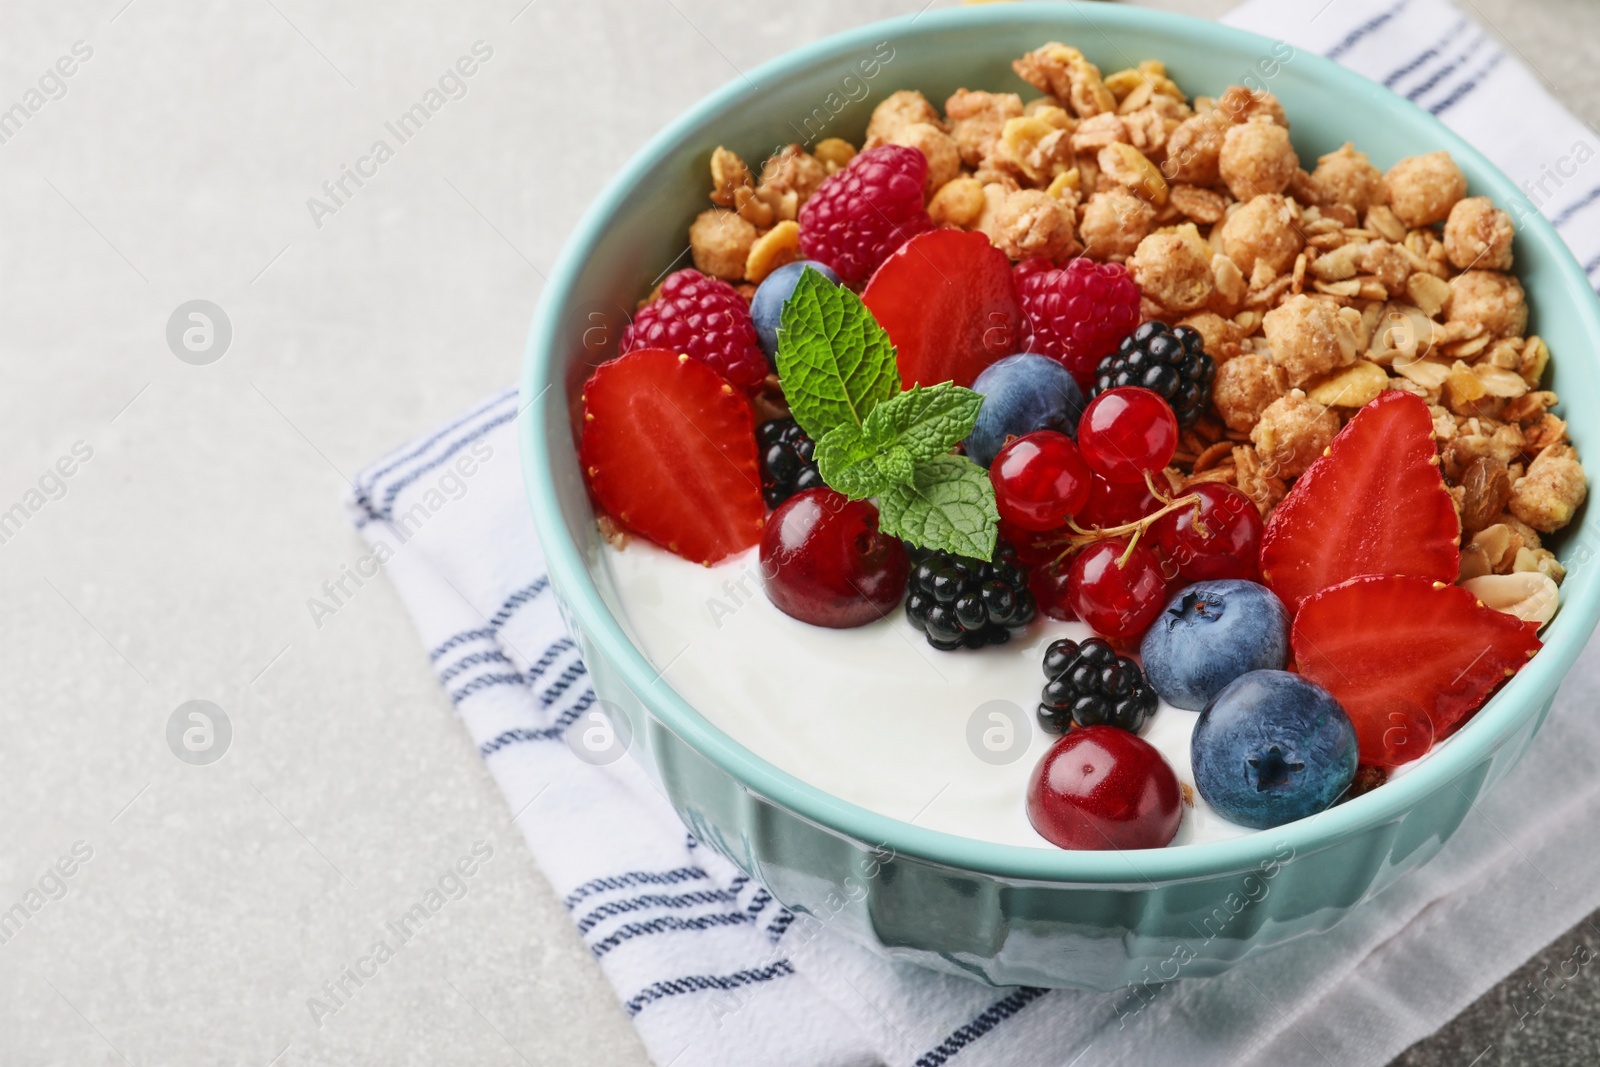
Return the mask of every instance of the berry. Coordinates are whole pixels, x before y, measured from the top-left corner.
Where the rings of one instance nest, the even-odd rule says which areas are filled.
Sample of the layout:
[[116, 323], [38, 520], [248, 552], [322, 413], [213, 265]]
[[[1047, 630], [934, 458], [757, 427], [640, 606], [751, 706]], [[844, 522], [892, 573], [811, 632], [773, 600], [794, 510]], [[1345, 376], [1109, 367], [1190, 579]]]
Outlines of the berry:
[[1109, 726], [1092, 726], [1071, 731], [1057, 740], [1031, 774], [1027, 794], [1027, 813], [1032, 826], [1046, 839], [1061, 848], [1083, 850], [1121, 850], [1165, 847], [1175, 837], [1181, 820], [1181, 798], [1177, 777], [1158, 751], [1135, 734]]
[[1192, 581], [1234, 578], [1256, 580], [1259, 576], [1259, 561], [1263, 524], [1260, 513], [1252, 500], [1237, 489], [1218, 483], [1200, 483], [1189, 488], [1184, 495], [1194, 494], [1200, 497], [1198, 505], [1171, 512], [1154, 522], [1148, 531], [1152, 544], [1163, 561], [1165, 575], [1170, 579], [1180, 577]]
[[619, 352], [626, 353], [640, 349], [664, 349], [674, 353], [684, 353], [705, 363], [737, 387], [751, 392], [762, 384], [769, 370], [745, 299], [727, 282], [706, 276], [691, 268], [669, 274], [662, 284], [658, 298], [640, 309], [622, 336]]
[[762, 500], [752, 415], [748, 401], [705, 363], [669, 351], [641, 348], [599, 366], [584, 386], [580, 458], [591, 492], [602, 507], [624, 527], [691, 561], [711, 564], [754, 545], [760, 538], [766, 510]]
[[1274, 511], [1262, 538], [1261, 565], [1263, 579], [1293, 611], [1319, 590], [1359, 575], [1406, 574], [1454, 584], [1459, 574], [1459, 520], [1442, 478], [1429, 407], [1421, 398], [1397, 389], [1384, 392], [1361, 409], [1332, 441], [1327, 451], [1313, 462]]
[[1095, 393], [1104, 392], [1116, 387], [1137, 386], [1153, 390], [1169, 402], [1181, 426], [1191, 426], [1204, 411], [1209, 399], [1216, 367], [1214, 361], [1204, 350], [1202, 336], [1195, 330], [1183, 325], [1170, 330], [1162, 321], [1145, 322], [1121, 341], [1116, 352], [1101, 360], [1096, 371]]
[[799, 211], [800, 243], [804, 255], [827, 265], [852, 287], [866, 280], [888, 256], [915, 235], [930, 230], [933, 224], [924, 206], [923, 190], [927, 167], [926, 157], [918, 149], [886, 144], [857, 154], [844, 169], [825, 179]]
[[1178, 424], [1171, 408], [1159, 394], [1140, 387], [1120, 387], [1098, 394], [1085, 408], [1078, 429], [1078, 440], [1084, 459], [1095, 472], [1111, 482], [1142, 483], [1146, 474], [1163, 470], [1174, 456], [1178, 439]]
[[1266, 587], [1251, 581], [1223, 580], [1193, 584], [1174, 595], [1143, 637], [1140, 654], [1152, 686], [1169, 705], [1190, 710], [1201, 710], [1229, 683], [1250, 671], [1283, 669], [1289, 648], [1289, 615], [1281, 603]]
[[972, 384], [972, 388], [985, 396], [977, 421], [964, 443], [966, 454], [981, 466], [989, 466], [1008, 437], [1025, 435], [1038, 430], [1057, 430], [1070, 436], [1074, 435], [1084, 401], [1077, 383], [1059, 362], [1037, 354], [1020, 354], [1005, 357], [982, 371]]
[[989, 472], [1000, 518], [1021, 529], [1038, 532], [1054, 530], [1062, 526], [1087, 500], [1091, 475], [1072, 440], [1066, 434], [1045, 430], [1014, 439], [999, 452]]
[[813, 457], [815, 445], [792, 418], [781, 418], [762, 423], [756, 432], [760, 458], [762, 491], [768, 508], [775, 508], [798, 492], [824, 485]]
[[1087, 501], [1075, 517], [1076, 524], [1086, 529], [1103, 529], [1127, 524], [1151, 514], [1162, 507], [1162, 503], [1152, 494], [1148, 485], [1142, 481], [1136, 484], [1111, 482], [1094, 475], [1091, 482]]
[[1029, 589], [1027, 572], [1017, 563], [1015, 549], [1003, 543], [998, 546], [993, 563], [910, 546], [911, 564], [905, 609], [910, 622], [925, 633], [930, 644], [937, 649], [975, 648], [1008, 642], [1014, 630], [1027, 625], [1035, 616], [1035, 601]]
[[1070, 566], [1051, 561], [1041, 563], [1030, 568], [1029, 579], [1029, 590], [1033, 593], [1038, 611], [1048, 617], [1062, 621], [1077, 621], [1078, 617], [1070, 603]]
[[898, 370], [904, 387], [931, 386], [950, 381], [966, 388], [992, 363], [1016, 349], [1022, 329], [1021, 312], [1016, 300], [1008, 260], [980, 233], [945, 229], [914, 236], [885, 260], [862, 291], [862, 300], [896, 346]]
[[781, 313], [805, 269], [814, 269], [836, 285], [840, 284], [839, 276], [828, 266], [811, 260], [800, 260], [777, 268], [760, 283], [750, 303], [750, 312], [761, 349], [767, 357], [769, 368], [775, 371]]
[[1436, 738], [1445, 737], [1481, 706], [1499, 685], [1523, 666], [1540, 645], [1536, 624], [1482, 606], [1468, 590], [1418, 577], [1372, 576], [1355, 578], [1311, 596], [1303, 602], [1290, 633], [1298, 671], [1331, 691], [1355, 722], [1363, 763], [1386, 767], [1398, 766], [1425, 753]]
[[1157, 710], [1159, 698], [1134, 660], [1120, 655], [1102, 639], [1090, 638], [1080, 643], [1067, 639], [1056, 640], [1047, 648], [1042, 665], [1047, 680], [1037, 712], [1039, 723], [1047, 732], [1060, 734], [1071, 728], [1107, 725], [1138, 734]]
[[910, 565], [902, 542], [879, 531], [877, 508], [867, 501], [851, 501], [828, 487], [803, 490], [781, 505], [771, 518], [762, 539], [760, 555], [763, 584], [769, 599], [783, 612], [803, 622], [822, 627], [849, 628], [876, 621], [893, 611], [901, 599]]
[[1106, 637], [1119, 640], [1135, 640], [1154, 619], [1164, 605], [1166, 585], [1158, 561], [1152, 552], [1141, 544], [1134, 546], [1125, 563], [1119, 564], [1119, 559], [1128, 549], [1128, 541], [1120, 537], [1094, 543], [1077, 554], [1072, 561], [1068, 579], [1068, 606], [1096, 632]]
[[1356, 732], [1341, 706], [1327, 690], [1294, 674], [1277, 669], [1246, 673], [1221, 690], [1200, 715], [1191, 737], [1191, 762], [1198, 792], [1228, 821], [1262, 830], [1318, 813], [1335, 803], [1351, 784], [1357, 765]]
[[1061, 360], [1083, 388], [1092, 384], [1099, 361], [1116, 350], [1119, 341], [1135, 329], [1139, 321], [1140, 291], [1123, 265], [1078, 258], [1057, 269], [1044, 260], [1036, 258], [1022, 262], [1015, 269], [1018, 296], [1030, 329], [1029, 350]]

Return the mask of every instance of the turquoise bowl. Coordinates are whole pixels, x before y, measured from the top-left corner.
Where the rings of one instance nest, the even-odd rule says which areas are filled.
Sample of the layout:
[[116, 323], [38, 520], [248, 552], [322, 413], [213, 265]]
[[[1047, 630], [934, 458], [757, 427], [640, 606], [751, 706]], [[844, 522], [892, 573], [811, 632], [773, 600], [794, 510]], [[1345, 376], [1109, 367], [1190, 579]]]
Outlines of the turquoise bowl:
[[[869, 26], [800, 48], [718, 91], [651, 140], [607, 187], [579, 225], [545, 288], [526, 347], [520, 439], [527, 490], [556, 593], [600, 694], [630, 720], [634, 749], [696, 836], [764, 884], [778, 900], [889, 956], [998, 984], [1104, 988], [1220, 972], [1236, 962], [1329, 928], [1392, 881], [1431, 858], [1467, 817], [1477, 797], [1510, 769], [1527, 749], [1600, 613], [1600, 576], [1586, 564], [1595, 535], [1587, 513], [1554, 546], [1569, 569], [1561, 613], [1545, 633], [1546, 647], [1448, 744], [1383, 788], [1307, 820], [1230, 841], [1134, 852], [1072, 852], [999, 845], [920, 828], [839, 800], [784, 772], [731, 739], [674, 691], [626, 636], [576, 456], [574, 430], [580, 387], [592, 368], [610, 355], [635, 303], [685, 251], [685, 228], [706, 203], [708, 155], [720, 143], [753, 160], [790, 141], [840, 135], [859, 143], [873, 105], [896, 88], [919, 88], [937, 102], [959, 87], [1026, 91], [1009, 66], [1011, 59], [1051, 39], [1077, 45], [1107, 72], [1155, 57], [1190, 94], [1215, 94], [1234, 82], [1269, 89], [1287, 108], [1297, 151], [1307, 161], [1352, 139], [1383, 168], [1406, 156], [1446, 148], [1466, 172], [1472, 191], [1510, 207], [1520, 224], [1515, 253], [1539, 331], [1554, 351], [1552, 383], [1570, 412], [1600, 405], [1600, 307], [1579, 265], [1522, 194], [1479, 153], [1419, 108], [1333, 63], [1262, 37], [1207, 22], [1110, 4], [1021, 4], [957, 8]], [[1571, 431], [1583, 455], [1600, 456], [1600, 424], [1582, 420]]]

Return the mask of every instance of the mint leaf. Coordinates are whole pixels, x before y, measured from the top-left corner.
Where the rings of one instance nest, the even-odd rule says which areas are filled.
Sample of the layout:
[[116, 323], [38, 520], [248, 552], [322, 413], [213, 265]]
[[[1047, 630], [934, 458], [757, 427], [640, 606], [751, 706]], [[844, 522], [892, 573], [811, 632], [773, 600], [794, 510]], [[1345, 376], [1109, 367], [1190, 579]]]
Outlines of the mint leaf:
[[916, 459], [904, 444], [894, 444], [886, 451], [878, 454], [873, 459], [873, 464], [885, 489], [912, 481], [916, 467]]
[[803, 273], [781, 313], [777, 359], [778, 372], [793, 416], [808, 435], [818, 442], [830, 431], [841, 425], [860, 426], [877, 404], [895, 395], [900, 385], [893, 344], [857, 295], [830, 282], [817, 271], [807, 269]]
[[869, 438], [888, 440], [906, 448], [913, 460], [927, 460], [947, 453], [971, 433], [984, 399], [982, 394], [947, 382], [928, 388], [915, 386], [886, 400], [874, 408], [865, 420], [864, 428]]
[[852, 499], [864, 499], [875, 495], [886, 486], [882, 480], [875, 462], [882, 446], [869, 440], [862, 430], [852, 424], [835, 426], [816, 444], [814, 458], [823, 481], [837, 491]]
[[920, 547], [942, 550], [977, 559], [991, 560], [996, 546], [998, 516], [992, 486], [987, 472], [964, 456], [944, 455], [918, 463], [911, 481], [879, 493], [880, 529]]

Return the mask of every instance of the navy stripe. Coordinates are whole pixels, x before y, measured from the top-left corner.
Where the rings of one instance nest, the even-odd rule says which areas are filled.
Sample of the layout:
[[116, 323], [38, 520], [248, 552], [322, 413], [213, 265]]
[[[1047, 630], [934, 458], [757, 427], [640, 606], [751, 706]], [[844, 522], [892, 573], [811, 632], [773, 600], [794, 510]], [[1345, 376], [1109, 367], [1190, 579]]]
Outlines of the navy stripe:
[[[415, 468], [393, 482], [384, 490], [382, 507], [373, 512], [374, 517], [385, 521], [392, 520], [395, 499], [399, 492], [429, 472], [445, 464], [461, 450], [499, 426], [516, 418], [517, 412], [513, 410], [486, 422], [467, 435], [453, 442], [447, 450], [428, 462]], [[367, 510], [372, 511], [370, 503]]]
[[581, 660], [576, 660], [565, 669], [550, 686], [540, 696], [540, 708], [548, 708], [558, 700], [570, 687], [587, 674], [587, 669]]
[[563, 653], [576, 647], [570, 638], [562, 638], [553, 645], [542, 655], [540, 659], [530, 666], [525, 676], [529, 681], [536, 680], [544, 674]]
[[1429, 108], [1431, 114], [1438, 115], [1452, 107], [1477, 88], [1481, 83], [1506, 57], [1506, 54], [1502, 51], [1496, 53], [1478, 72], [1454, 90], [1445, 98]]
[[663, 916], [647, 922], [626, 924], [592, 946], [590, 951], [598, 958], [625, 942], [641, 936], [670, 932], [686, 932], [701, 931], [713, 928], [745, 925], [751, 921], [748, 917], [739, 913], [715, 913], [686, 919], [673, 916]]
[[510, 684], [525, 686], [526, 681], [520, 672], [481, 675], [448, 694], [452, 704], [458, 704], [467, 697], [488, 688]]
[[555, 740], [563, 736], [567, 728], [581, 716], [598, 699], [591, 688], [570, 707], [557, 718], [553, 726], [542, 729], [516, 728], [506, 731], [479, 746], [480, 757], [484, 758], [510, 745], [518, 742]]
[[499, 610], [489, 620], [490, 628], [497, 631], [505, 625], [518, 608], [534, 599], [549, 588], [549, 579], [547, 575], [541, 575], [538, 579], [509, 596]]
[[493, 649], [468, 655], [441, 671], [438, 676], [441, 684], [447, 683], [455, 677], [475, 666], [490, 662], [506, 664], [514, 668], [513, 660], [497, 649]]
[[1391, 20], [1408, 6], [1410, 0], [1401, 0], [1394, 7], [1352, 30], [1348, 35], [1325, 54], [1328, 58], [1336, 59], [1350, 50], [1354, 45]]
[[1600, 269], [1600, 254], [1582, 266], [1586, 275], [1592, 274], [1596, 269]]
[[768, 936], [775, 943], [781, 939], [794, 920], [794, 913], [786, 909], [782, 909], [774, 920], [767, 927]]
[[[1563, 225], [1579, 212], [1600, 198], [1600, 185], [1586, 193], [1580, 200], [1561, 211], [1552, 221], [1552, 225], [1558, 228]], [[1593, 266], [1585, 268], [1593, 271]]]
[[575, 905], [588, 897], [599, 893], [641, 884], [668, 885], [708, 878], [707, 873], [702, 868], [690, 866], [661, 872], [647, 871], [635, 871], [613, 876], [598, 877], [582, 884], [566, 896], [563, 901], [564, 907], [570, 911]]
[[659, 894], [648, 894], [638, 897], [601, 904], [576, 922], [578, 932], [583, 935], [600, 923], [615, 916], [652, 908], [684, 908], [707, 904], [735, 902], [734, 895], [723, 890], [694, 890], [675, 896]]
[[494, 636], [496, 631], [490, 627], [457, 633], [429, 653], [430, 662], [436, 662], [443, 655], [450, 650], [468, 642]]
[[718, 990], [726, 991], [765, 982], [795, 973], [790, 960], [783, 959], [765, 968], [745, 970], [724, 976], [690, 976], [670, 981], [654, 983], [626, 1002], [624, 1006], [630, 1016], [635, 1016], [650, 1003], [673, 996], [700, 991]]
[[1035, 987], [1021, 987], [995, 1003], [971, 1021], [956, 1030], [941, 1043], [915, 1061], [914, 1067], [941, 1067], [968, 1045], [987, 1034], [1002, 1022], [1014, 1015], [1027, 1005], [1045, 994], [1047, 990]]
[[1489, 40], [1488, 36], [1480, 31], [1474, 41], [1453, 60], [1436, 71], [1429, 77], [1406, 93], [1407, 99], [1414, 101], [1435, 87], [1458, 68]]
[[746, 914], [753, 920], [772, 902], [772, 898], [766, 890], [758, 887], [757, 891], [752, 897], [750, 904], [746, 908]]
[[507, 399], [517, 397], [519, 387], [513, 386], [494, 395], [487, 401], [438, 430], [420, 442], [410, 451], [379, 468], [358, 474], [357, 481], [360, 488], [358, 499], [363, 501], [380, 478], [407, 462], [420, 456], [436, 442], [472, 420], [479, 417]]
[[1469, 24], [1469, 20], [1463, 16], [1445, 36], [1441, 38], [1431, 47], [1406, 64], [1392, 72], [1382, 83], [1391, 89], [1397, 81], [1416, 70], [1429, 60], [1437, 57], [1441, 49], [1457, 37]]

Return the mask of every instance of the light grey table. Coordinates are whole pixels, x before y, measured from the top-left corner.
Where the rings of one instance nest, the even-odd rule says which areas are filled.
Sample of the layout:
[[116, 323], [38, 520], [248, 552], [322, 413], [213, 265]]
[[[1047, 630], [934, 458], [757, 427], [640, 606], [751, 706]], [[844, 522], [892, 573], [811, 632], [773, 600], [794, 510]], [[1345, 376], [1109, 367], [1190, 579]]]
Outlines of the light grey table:
[[[43, 885], [43, 906], [0, 944], [0, 1062], [11, 1064], [645, 1063], [637, 1038], [514, 832], [493, 785], [434, 682], [393, 589], [370, 580], [332, 616], [313, 621], [305, 603], [364, 551], [336, 505], [345, 477], [374, 456], [510, 381], [544, 271], [596, 189], [651, 132], [720, 83], [806, 39], [920, 6], [900, 0], [733, 4], [703, 0], [472, 0], [448, 4], [250, 0], [179, 5], [163, 0], [0, 4], [0, 110], [45, 80], [48, 99], [0, 144], [1, 511], [24, 502], [29, 516], [0, 543], [5, 742], [0, 748], [0, 911]], [[1493, 994], [1404, 1063], [1499, 1062], [1595, 1062], [1594, 970], [1579, 990], [1516, 1031], [1516, 1013]], [[1476, 14], [1502, 31], [1580, 115], [1600, 117], [1600, 9], [1585, 0], [1476, 0]], [[496, 847], [466, 892], [333, 1016], [315, 1024], [305, 1002], [479, 839]], [[306, 206], [478, 40], [492, 50], [453, 100], [329, 214]], [[234, 731], [225, 759], [204, 768], [181, 763], [167, 745], [168, 718], [191, 698], [221, 705]], [[222, 360], [199, 367], [175, 359], [165, 337], [173, 310], [196, 298], [216, 302], [232, 324]], [[1161, 6], [1218, 15], [1228, 0], [1168, 0]]]

